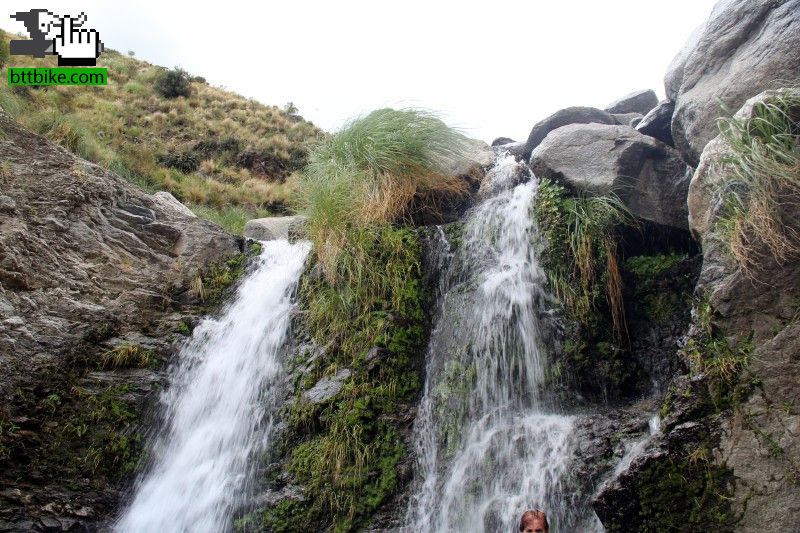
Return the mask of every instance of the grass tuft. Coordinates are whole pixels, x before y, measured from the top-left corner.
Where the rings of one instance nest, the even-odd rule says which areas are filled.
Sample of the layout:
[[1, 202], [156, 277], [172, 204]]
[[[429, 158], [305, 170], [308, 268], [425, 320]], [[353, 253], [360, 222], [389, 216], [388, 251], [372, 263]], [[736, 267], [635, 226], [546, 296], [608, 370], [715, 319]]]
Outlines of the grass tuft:
[[327, 276], [333, 280], [339, 271], [338, 256], [348, 244], [348, 234], [355, 228], [405, 220], [413, 197], [435, 191], [465, 192], [465, 185], [452, 171], [453, 166], [465, 159], [468, 148], [466, 138], [446, 125], [432, 113], [410, 109], [404, 110], [380, 109], [351, 122], [335, 135], [323, 141], [312, 150], [308, 164], [300, 176], [296, 194], [297, 211], [308, 217], [308, 231]]
[[731, 117], [719, 121], [720, 132], [731, 147], [731, 153], [722, 161], [727, 180], [723, 191], [726, 215], [717, 221], [732, 255], [747, 276], [756, 277], [763, 260], [769, 255], [780, 264], [796, 259], [800, 254], [800, 224], [796, 218], [800, 186], [800, 88], [781, 90], [767, 101], [756, 104], [751, 119]]
[[590, 316], [597, 308], [597, 299], [603, 293], [611, 311], [615, 336], [620, 342], [627, 337], [622, 290], [623, 286], [618, 257], [616, 228], [623, 225], [635, 225], [635, 221], [621, 201], [616, 196], [593, 196], [582, 193], [570, 197], [564, 187], [549, 180], [541, 180], [534, 208], [535, 217], [548, 245], [548, 272], [551, 284], [558, 298], [563, 301], [571, 316], [582, 322], [588, 322]]

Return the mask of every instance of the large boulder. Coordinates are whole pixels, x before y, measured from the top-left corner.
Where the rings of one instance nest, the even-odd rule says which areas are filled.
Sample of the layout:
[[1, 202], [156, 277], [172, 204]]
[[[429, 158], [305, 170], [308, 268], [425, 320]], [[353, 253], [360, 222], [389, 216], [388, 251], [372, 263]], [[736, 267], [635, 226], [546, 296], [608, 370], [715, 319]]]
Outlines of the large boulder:
[[[242, 251], [242, 242], [216, 225], [183, 212], [173, 202], [145, 193], [114, 173], [80, 159], [52, 143], [23, 129], [0, 111], [0, 162], [0, 367], [0, 530], [93, 530], [119, 503], [123, 462], [135, 461], [141, 415], [163, 385], [164, 370], [155, 364], [173, 354], [203, 306], [191, 289], [201, 273]], [[108, 363], [108, 353], [139, 353], [139, 362]], [[120, 459], [118, 463], [106, 462], [108, 453]], [[83, 423], [80, 433], [69, 429]], [[88, 467], [91, 452], [96, 466]]]
[[800, 0], [725, 0], [716, 5], [710, 18], [703, 28], [678, 55], [669, 69], [665, 82], [667, 98], [676, 102], [672, 125], [672, 134], [676, 146], [690, 165], [695, 166], [704, 147], [717, 134], [716, 119], [723, 113], [721, 105], [733, 110], [740, 108], [748, 98], [766, 89], [775, 88], [776, 80], [793, 80], [800, 77]]
[[638, 113], [644, 115], [654, 108], [658, 103], [658, 98], [653, 90], [640, 90], [627, 95], [606, 106], [605, 111], [612, 114], [619, 114]]
[[582, 124], [595, 123], [612, 125], [618, 123], [610, 113], [595, 108], [587, 107], [571, 107], [557, 111], [557, 112], [534, 125], [525, 144], [521, 157], [525, 160], [529, 159], [532, 152], [545, 138], [550, 132], [558, 128], [571, 124]]
[[[726, 165], [737, 154], [722, 137], [716, 137], [704, 150], [690, 187], [689, 204], [691, 230], [702, 241], [704, 260], [697, 288], [713, 311], [714, 325], [735, 345], [752, 346], [746, 377], [758, 386], [736, 406], [736, 411], [721, 417], [717, 461], [726, 464], [735, 474], [734, 512], [742, 514], [739, 531], [763, 531], [766, 523], [772, 531], [796, 531], [800, 507], [800, 493], [797, 489], [797, 481], [800, 477], [800, 412], [794, 406], [800, 405], [800, 326], [797, 322], [797, 303], [800, 299], [800, 264], [796, 261], [779, 262], [755, 239], [750, 242], [759, 260], [751, 280], [735, 262], [726, 244], [725, 225], [719, 223], [727, 214], [724, 191], [733, 185]], [[766, 91], [746, 102], [736, 115], [742, 119], [752, 118], [757, 103], [772, 99], [779, 91]], [[785, 205], [790, 220], [796, 220], [800, 215], [796, 200]]]
[[257, 219], [252, 219], [245, 224], [243, 235], [247, 238], [261, 241], [265, 241], [283, 239], [289, 239], [291, 231], [293, 232], [304, 223], [305, 218], [300, 216], [287, 216], [283, 217], [269, 217]]
[[531, 169], [539, 178], [550, 178], [564, 183], [574, 189], [585, 190], [598, 194], [616, 193], [635, 216], [660, 224], [681, 229], [688, 229], [686, 199], [689, 181], [686, 165], [674, 149], [627, 126], [594, 124], [574, 124], [554, 130], [533, 152], [530, 162]]
[[674, 102], [667, 100], [663, 100], [635, 125], [635, 129], [643, 134], [654, 138], [671, 146], [675, 146], [671, 132], [671, 124], [675, 106]]

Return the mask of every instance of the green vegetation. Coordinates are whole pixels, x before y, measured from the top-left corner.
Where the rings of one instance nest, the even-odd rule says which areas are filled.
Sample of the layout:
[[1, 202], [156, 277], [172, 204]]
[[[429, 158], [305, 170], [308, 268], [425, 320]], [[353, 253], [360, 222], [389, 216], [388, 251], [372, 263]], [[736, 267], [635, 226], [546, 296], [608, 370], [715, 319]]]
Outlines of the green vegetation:
[[[165, 98], [176, 98], [180, 96], [187, 97], [191, 96], [191, 76], [183, 69], [177, 67], [171, 70], [164, 69], [155, 77], [153, 85], [156, 92]], [[130, 92], [143, 92], [144, 88], [140, 85], [136, 86], [130, 86], [130, 83], [137, 83], [135, 82], [130, 82], [124, 87]]]
[[58, 407], [62, 409], [71, 409], [66, 412], [67, 417], [58, 436], [53, 442], [53, 452], [64, 453], [64, 450], [70, 450], [70, 467], [93, 475], [104, 475], [115, 480], [131, 473], [137, 465], [142, 447], [141, 435], [132, 432], [128, 429], [135, 420], [136, 416], [126, 396], [129, 391], [129, 385], [108, 386], [99, 392], [76, 386], [66, 394], [64, 399], [59, 398], [58, 404], [69, 404], [70, 408]]
[[146, 368], [151, 367], [158, 361], [152, 351], [136, 345], [128, 344], [122, 344], [106, 352], [102, 355], [98, 365], [100, 369], [111, 370], [121, 368]]
[[313, 150], [298, 183], [296, 196], [298, 211], [308, 217], [308, 232], [326, 275], [333, 280], [349, 259], [338, 257], [353, 244], [348, 237], [352, 230], [403, 220], [414, 197], [424, 202], [440, 191], [464, 191], [464, 182], [451, 174], [451, 166], [464, 159], [467, 148], [466, 139], [430, 113], [417, 110], [380, 109], [352, 122], [335, 135], [325, 140]]
[[[231, 232], [241, 233], [242, 220], [286, 211], [294, 181], [286, 179], [304, 166], [309, 149], [323, 133], [295, 113], [289, 114], [275, 106], [266, 106], [216, 87], [212, 87], [180, 70], [167, 70], [107, 49], [98, 60], [98, 66], [109, 69], [109, 85], [104, 87], [8, 87], [5, 72], [0, 72], [0, 106], [23, 125], [51, 139], [84, 158], [110, 169], [149, 192], [166, 190], [188, 205], [199, 215], [221, 224]], [[55, 66], [55, 58], [34, 59], [23, 56], [11, 56], [9, 66]], [[0, 36], [0, 64], [10, 36]]]
[[575, 380], [580, 390], [596, 394], [616, 396], [620, 394], [635, 376], [636, 368], [625, 359], [628, 348], [627, 329], [623, 297], [623, 278], [619, 262], [617, 246], [619, 229], [624, 225], [633, 225], [633, 220], [619, 200], [613, 197], [570, 195], [564, 187], [549, 180], [542, 180], [533, 207], [533, 213], [546, 247], [543, 264], [548, 276], [552, 290], [563, 303], [567, 327], [563, 349], [564, 361], [559, 366], [559, 374]]
[[[425, 340], [425, 316], [423, 311], [420, 261], [421, 249], [416, 233], [408, 229], [383, 226], [361, 236], [365, 241], [373, 239], [358, 258], [363, 264], [358, 268], [359, 276], [340, 276], [335, 284], [323, 277], [305, 276], [300, 295], [308, 314], [308, 329], [316, 343], [329, 345], [324, 356], [300, 385], [290, 420], [295, 434], [304, 435], [290, 453], [289, 469], [303, 486], [309, 498], [304, 517], [294, 528], [332, 522], [336, 531], [354, 530], [394, 493], [397, 487], [397, 465], [407, 454], [399, 435], [397, 413], [409, 408], [421, 385], [418, 367]], [[333, 374], [341, 367], [351, 368], [352, 374], [336, 397], [321, 405], [308, 404], [301, 393], [322, 377]]]
[[682, 280], [670, 279], [666, 285], [662, 282], [669, 271], [680, 265], [689, 259], [686, 253], [671, 253], [648, 256], [637, 256], [626, 258], [624, 265], [624, 271], [632, 275], [635, 287], [633, 297], [637, 311], [643, 312], [646, 317], [657, 325], [665, 324], [671, 319], [685, 312], [690, 306], [690, 299], [691, 283], [683, 291], [680, 286]]
[[622, 277], [618, 262], [617, 244], [618, 240], [617, 227], [634, 223], [632, 217], [619, 199], [612, 196], [590, 196], [582, 193], [575, 196], [568, 195], [564, 187], [549, 180], [541, 180], [534, 207], [534, 215], [547, 245], [546, 266], [551, 284], [556, 294], [564, 303], [570, 316], [581, 323], [587, 323], [590, 317], [598, 308], [602, 294], [611, 312], [614, 333], [618, 342], [622, 343], [626, 334], [625, 318], [622, 297]]
[[[424, 202], [438, 191], [462, 191], [463, 184], [447, 169], [464, 158], [466, 140], [428, 112], [383, 109], [355, 121], [315, 148], [297, 185], [297, 209], [308, 217], [308, 232], [315, 249], [314, 265], [301, 281], [300, 300], [305, 313], [308, 333], [318, 346], [326, 346], [324, 354], [298, 377], [297, 397], [288, 416], [290, 423], [286, 447], [288, 470], [304, 488], [305, 501], [288, 500], [259, 514], [261, 525], [276, 532], [332, 528], [335, 532], [356, 530], [398, 490], [398, 466], [408, 453], [399, 434], [405, 425], [400, 414], [411, 408], [411, 402], [418, 394], [421, 385], [419, 371], [426, 333], [426, 318], [423, 308], [421, 245], [416, 231], [404, 226], [411, 202]], [[302, 395], [320, 379], [334, 374], [342, 367], [352, 371], [336, 397], [315, 405]], [[239, 527], [249, 528], [250, 516]]]
[[685, 459], [677, 462], [672, 459], [657, 460], [650, 463], [629, 481], [638, 517], [637, 525], [613, 523], [604, 524], [609, 532], [618, 532], [634, 530], [650, 533], [670, 531], [732, 531], [736, 520], [730, 509], [730, 497], [733, 492], [733, 474], [730, 469], [711, 463], [709, 446], [702, 444]]
[[737, 346], [732, 347], [730, 343], [721, 332], [715, 330], [712, 324], [713, 311], [707, 298], [695, 302], [695, 311], [697, 330], [680, 353], [688, 361], [692, 375], [705, 375], [713, 410], [717, 412], [725, 408], [734, 407], [750, 394], [752, 383], [745, 382], [740, 378], [747, 369], [754, 346], [749, 339], [739, 342]]
[[221, 304], [229, 289], [242, 277], [246, 270], [249, 258], [261, 254], [261, 243], [250, 241], [245, 251], [210, 267], [203, 273], [195, 278], [191, 284], [191, 290], [194, 296], [202, 301], [209, 310]]
[[731, 253], [743, 271], [750, 276], [757, 276], [760, 263], [768, 255], [781, 264], [797, 258], [800, 253], [800, 226], [798, 222], [796, 206], [800, 187], [800, 88], [783, 89], [768, 100], [755, 105], [752, 118], [746, 119], [732, 117], [719, 121], [721, 133], [732, 148], [731, 154], [723, 159], [724, 190], [717, 191], [725, 202], [727, 212], [718, 222]]

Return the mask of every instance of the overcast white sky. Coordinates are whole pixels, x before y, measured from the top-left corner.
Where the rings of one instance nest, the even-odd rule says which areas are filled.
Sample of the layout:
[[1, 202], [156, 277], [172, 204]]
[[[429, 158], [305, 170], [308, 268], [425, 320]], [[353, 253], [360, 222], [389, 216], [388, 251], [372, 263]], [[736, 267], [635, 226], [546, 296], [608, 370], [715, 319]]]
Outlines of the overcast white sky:
[[331, 132], [348, 119], [380, 107], [421, 107], [438, 111], [448, 123], [488, 142], [499, 135], [524, 140], [534, 123], [560, 108], [575, 105], [602, 106], [634, 90], [652, 87], [663, 98], [663, 73], [694, 28], [706, 21], [716, 0], [550, 0], [516, 0], [497, 3], [462, 0], [408, 0], [400, 1], [314, 0], [179, 2], [164, 0], [109, 1], [93, 0], [4, 0], [0, 12], [0, 28], [24, 32], [23, 24], [9, 18], [13, 12], [42, 7], [59, 14], [87, 13], [87, 26], [97, 29], [106, 46], [124, 52], [133, 49], [138, 57], [163, 66], [181, 66], [193, 74], [267, 104], [282, 106], [291, 100], [305, 117]]

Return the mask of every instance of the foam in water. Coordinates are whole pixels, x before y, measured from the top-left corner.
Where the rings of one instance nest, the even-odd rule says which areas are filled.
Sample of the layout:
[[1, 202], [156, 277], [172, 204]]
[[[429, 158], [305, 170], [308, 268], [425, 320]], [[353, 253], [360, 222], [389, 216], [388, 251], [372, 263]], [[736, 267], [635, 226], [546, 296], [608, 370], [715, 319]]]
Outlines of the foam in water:
[[255, 453], [263, 450], [270, 433], [275, 391], [282, 369], [280, 356], [287, 334], [295, 289], [310, 247], [308, 242], [292, 244], [285, 240], [264, 242], [258, 266], [241, 284], [235, 297], [218, 318], [208, 318], [198, 325], [170, 373], [170, 386], [161, 397], [166, 412], [164, 426], [155, 442], [153, 465], [137, 485], [133, 501], [115, 526], [116, 531], [128, 533], [219, 532], [229, 529], [233, 510], [246, 493]]
[[534, 177], [514, 186], [525, 169], [508, 156], [499, 158], [487, 185], [494, 195], [472, 210], [466, 218], [463, 241], [455, 252], [447, 252], [449, 261], [440, 284], [440, 307], [428, 350], [426, 383], [414, 430], [418, 463], [416, 488], [406, 515], [404, 531], [449, 531], [472, 532], [515, 531], [522, 511], [537, 507], [547, 510], [553, 530], [570, 530], [585, 511], [572, 509], [572, 498], [562, 493], [561, 483], [567, 471], [574, 444], [571, 438], [574, 418], [547, 411], [541, 393], [547, 362], [544, 346], [544, 332], [552, 300], [544, 289], [546, 279], [536, 254], [540, 237], [530, 214], [538, 185]]

